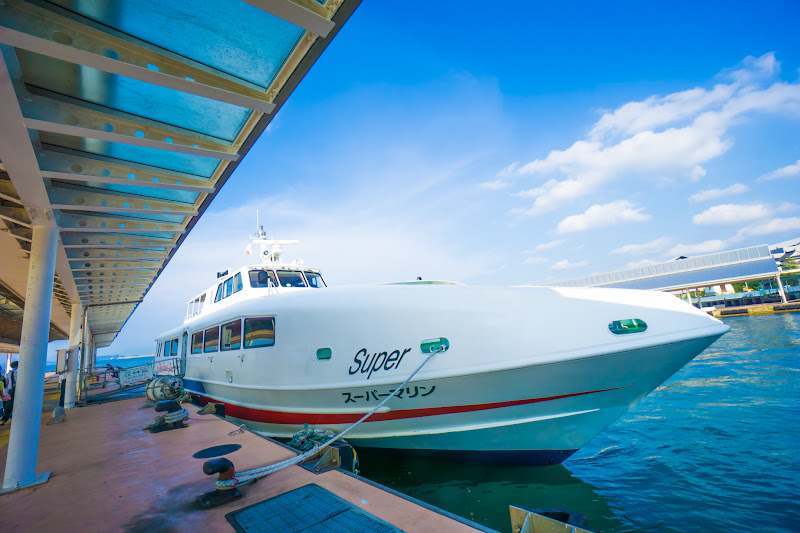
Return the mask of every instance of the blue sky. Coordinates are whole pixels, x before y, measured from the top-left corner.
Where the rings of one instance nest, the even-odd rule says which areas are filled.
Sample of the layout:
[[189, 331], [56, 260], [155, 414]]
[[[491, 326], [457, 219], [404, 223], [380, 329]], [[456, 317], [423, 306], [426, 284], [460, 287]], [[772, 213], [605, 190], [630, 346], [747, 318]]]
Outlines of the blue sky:
[[243, 251], [259, 208], [263, 225], [272, 236], [302, 241], [286, 253], [322, 269], [330, 285], [417, 278], [448, 279], [471, 284], [511, 285], [544, 283], [665, 260], [679, 254], [690, 255], [795, 238], [800, 230], [800, 2], [678, 2], [667, 4], [625, 2], [485, 3], [408, 2], [403, 4], [365, 0], [271, 124], [182, 246], [112, 346], [99, 353], [152, 353], [157, 334], [181, 322], [187, 301], [213, 283], [215, 271], [248, 263]]

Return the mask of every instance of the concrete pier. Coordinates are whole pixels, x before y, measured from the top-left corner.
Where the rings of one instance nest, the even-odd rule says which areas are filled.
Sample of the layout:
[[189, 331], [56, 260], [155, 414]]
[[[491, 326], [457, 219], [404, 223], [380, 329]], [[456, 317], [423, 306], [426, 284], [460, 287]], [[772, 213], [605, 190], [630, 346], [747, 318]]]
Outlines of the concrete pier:
[[[66, 422], [46, 426], [51, 417], [49, 413], [42, 414], [39, 465], [52, 472], [51, 481], [32, 490], [25, 489], [0, 496], [0, 510], [4, 531], [234, 531], [225, 517], [228, 513], [312, 483], [320, 486], [375, 517], [407, 532], [487, 532], [486, 528], [404, 497], [350, 474], [337, 470], [315, 474], [299, 466], [292, 466], [242, 488], [243, 497], [209, 510], [201, 510], [195, 500], [198, 495], [214, 489], [214, 476], [206, 476], [202, 470], [203, 460], [191, 456], [202, 449], [223, 444], [240, 444], [242, 448], [225, 456], [241, 471], [286, 459], [296, 455], [284, 446], [250, 432], [228, 435], [236, 426], [214, 415], [196, 415], [196, 407], [184, 404], [190, 412], [189, 427], [155, 434], [142, 430], [156, 415], [153, 409], [139, 409], [146, 402], [144, 398], [119, 401], [69, 410]], [[5, 462], [7, 428], [0, 428], [0, 464]]]

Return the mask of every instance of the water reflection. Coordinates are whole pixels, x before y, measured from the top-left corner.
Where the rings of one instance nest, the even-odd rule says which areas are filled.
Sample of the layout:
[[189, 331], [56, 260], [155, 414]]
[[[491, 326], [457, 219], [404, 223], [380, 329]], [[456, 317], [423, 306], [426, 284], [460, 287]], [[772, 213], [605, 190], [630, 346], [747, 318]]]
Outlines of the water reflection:
[[504, 533], [509, 531], [508, 504], [526, 507], [560, 507], [588, 516], [588, 528], [599, 533], [642, 532], [725, 532], [742, 530], [775, 533], [800, 532], [800, 463], [796, 459], [800, 453], [800, 313], [724, 319], [734, 329], [561, 465], [533, 467], [466, 464], [413, 458], [399, 458], [389, 452], [359, 449], [364, 476]]
[[445, 461], [410, 455], [398, 456], [392, 452], [374, 449], [358, 448], [361, 472], [365, 477], [421, 500], [504, 533], [510, 530], [508, 505], [516, 505], [527, 508], [556, 507], [569, 510], [589, 517], [586, 526], [597, 531], [629, 531], [614, 515], [613, 511], [604, 498], [599, 495], [594, 487], [578, 478], [564, 465], [539, 466], [491, 465]]

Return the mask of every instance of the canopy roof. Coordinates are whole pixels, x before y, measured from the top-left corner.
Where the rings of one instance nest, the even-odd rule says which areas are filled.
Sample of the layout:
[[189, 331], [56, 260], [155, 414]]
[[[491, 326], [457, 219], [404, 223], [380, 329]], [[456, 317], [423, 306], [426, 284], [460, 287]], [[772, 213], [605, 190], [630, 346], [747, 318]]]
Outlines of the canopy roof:
[[60, 233], [51, 321], [57, 338], [67, 336], [72, 303], [80, 301], [88, 308], [88, 323], [97, 346], [109, 345], [231, 173], [361, 0], [48, 0], [1, 0], [0, 5], [0, 253], [0, 278], [5, 298], [22, 306], [33, 225], [57, 225]]

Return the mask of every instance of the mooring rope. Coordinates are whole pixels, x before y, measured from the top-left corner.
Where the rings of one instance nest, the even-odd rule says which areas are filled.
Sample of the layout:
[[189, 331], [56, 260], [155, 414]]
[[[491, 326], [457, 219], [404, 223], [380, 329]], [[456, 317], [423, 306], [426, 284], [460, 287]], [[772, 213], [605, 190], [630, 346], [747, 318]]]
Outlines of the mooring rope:
[[162, 415], [158, 415], [153, 421], [146, 425], [143, 429], [148, 430], [157, 426], [162, 422], [170, 424], [180, 422], [189, 418], [189, 413], [187, 409], [183, 408], [178, 411], [170, 413], [166, 413]]
[[398, 394], [413, 377], [438, 353], [445, 351], [445, 347], [440, 344], [432, 347], [429, 355], [394, 391], [374, 408], [357, 421], [326, 442], [298, 456], [273, 464], [241, 472], [232, 479], [215, 481], [216, 488], [220, 490], [230, 490], [241, 484], [255, 480], [293, 465], [297, 464], [314, 455], [321, 449], [331, 445], [375, 413], [393, 397]]

